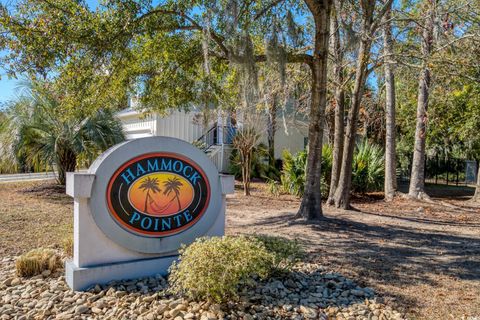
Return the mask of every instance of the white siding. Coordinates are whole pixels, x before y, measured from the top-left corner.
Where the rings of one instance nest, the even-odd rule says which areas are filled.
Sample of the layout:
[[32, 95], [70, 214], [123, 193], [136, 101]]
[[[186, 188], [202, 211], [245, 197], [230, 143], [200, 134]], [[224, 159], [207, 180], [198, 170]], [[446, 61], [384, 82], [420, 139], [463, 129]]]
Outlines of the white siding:
[[[196, 141], [203, 133], [204, 131], [200, 124], [195, 123], [196, 112], [186, 112], [177, 110], [171, 111], [169, 115], [164, 116], [154, 115], [144, 118], [137, 112], [132, 110], [123, 112], [118, 115], [123, 124], [124, 129], [128, 139], [132, 139], [151, 136], [166, 136], [178, 138], [190, 142]], [[305, 139], [307, 135], [307, 128], [290, 126], [287, 134], [279, 120], [275, 136], [275, 158], [281, 159], [283, 150], [286, 149], [293, 153], [299, 152], [304, 149]], [[266, 119], [262, 119], [258, 125], [257, 131], [262, 135], [261, 142], [267, 145]]]
[[202, 135], [203, 131], [202, 126], [194, 122], [195, 114], [194, 112], [188, 112], [180, 111], [176, 110], [171, 112], [171, 114], [165, 117], [156, 116], [156, 128], [155, 135], [162, 136], [166, 136], [178, 138], [190, 142], [192, 142], [196, 140]]
[[[275, 157], [277, 159], [282, 159], [282, 153], [285, 149], [289, 151], [294, 154], [305, 149], [305, 139], [308, 135], [307, 134], [307, 128], [302, 128], [300, 123], [297, 128], [291, 124], [288, 129], [288, 133], [286, 132], [284, 127], [281, 121], [277, 121], [277, 128], [275, 134], [275, 147], [274, 145]], [[258, 131], [261, 135], [260, 142], [268, 146], [267, 126], [267, 122], [265, 118], [265, 120], [256, 125]]]
[[288, 135], [285, 131], [283, 126], [279, 126], [276, 131], [275, 136], [275, 159], [281, 159], [283, 150], [287, 150], [294, 154], [300, 151], [304, 150], [305, 145], [305, 139], [306, 135], [302, 133], [301, 129], [293, 127], [289, 128]]
[[164, 136], [175, 137], [189, 142], [193, 142], [201, 136], [203, 132], [201, 125], [194, 124], [195, 113], [191, 112], [187, 113], [183, 111], [176, 110], [165, 116], [154, 115], [143, 118], [142, 115], [134, 111], [128, 112], [124, 114], [119, 114], [119, 117], [122, 122], [127, 139], [133, 139], [152, 136]]

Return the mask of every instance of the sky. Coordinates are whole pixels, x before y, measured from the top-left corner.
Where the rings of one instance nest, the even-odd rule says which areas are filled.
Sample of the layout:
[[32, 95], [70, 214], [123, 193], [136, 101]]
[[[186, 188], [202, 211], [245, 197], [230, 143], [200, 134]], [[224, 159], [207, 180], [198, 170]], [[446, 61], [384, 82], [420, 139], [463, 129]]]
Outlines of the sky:
[[[21, 89], [20, 84], [22, 80], [21, 76], [17, 79], [10, 79], [8, 78], [4, 69], [0, 68], [0, 107], [10, 100], [13, 100]], [[88, 0], [86, 1], [90, 8], [96, 8], [98, 5], [98, 0]], [[0, 0], [0, 3], [8, 5], [15, 3], [15, 0]], [[5, 51], [0, 51], [0, 55], [5, 54]]]

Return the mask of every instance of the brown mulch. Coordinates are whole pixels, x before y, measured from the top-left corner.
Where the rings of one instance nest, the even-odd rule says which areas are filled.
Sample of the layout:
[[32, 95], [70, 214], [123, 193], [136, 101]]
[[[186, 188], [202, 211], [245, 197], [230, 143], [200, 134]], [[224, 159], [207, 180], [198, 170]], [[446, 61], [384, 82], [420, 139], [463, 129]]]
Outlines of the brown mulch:
[[[346, 211], [329, 208], [324, 209], [325, 220], [313, 224], [292, 220], [300, 202], [294, 196], [284, 195], [277, 198], [269, 195], [263, 183], [253, 183], [252, 197], [244, 197], [237, 186], [235, 195], [229, 195], [227, 201], [227, 234], [245, 234], [262, 233], [298, 239], [303, 243], [309, 254], [308, 259], [348, 276], [363, 285], [374, 288], [384, 301], [415, 319], [467, 319], [471, 317], [480, 317], [480, 208], [466, 201], [470, 194], [453, 187], [432, 189], [433, 203], [413, 201], [401, 198], [389, 203], [384, 202], [380, 194], [361, 195], [353, 198], [353, 210]], [[51, 183], [41, 182], [0, 183], [0, 257], [16, 255], [36, 247], [61, 247], [63, 240], [72, 234], [73, 212], [72, 199], [64, 194], [64, 189]]]

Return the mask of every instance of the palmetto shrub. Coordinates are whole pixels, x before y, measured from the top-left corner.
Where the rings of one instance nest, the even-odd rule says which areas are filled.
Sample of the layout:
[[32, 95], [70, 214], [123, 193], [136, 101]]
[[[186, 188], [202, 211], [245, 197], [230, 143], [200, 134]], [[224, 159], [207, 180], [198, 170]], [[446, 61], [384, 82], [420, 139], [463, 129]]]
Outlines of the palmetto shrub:
[[384, 153], [382, 148], [377, 145], [368, 143], [367, 140], [363, 140], [361, 143], [357, 144], [354, 156], [352, 170], [352, 191], [355, 192], [362, 193], [381, 190], [384, 182]]
[[225, 236], [224, 237], [200, 238], [190, 245], [181, 249], [179, 262], [172, 265], [169, 278], [172, 292], [185, 295], [194, 299], [207, 299], [221, 302], [236, 297], [239, 286], [252, 284], [253, 277], [266, 278], [272, 270], [275, 256], [268, 251], [263, 243], [251, 237], [237, 236], [239, 237]]
[[281, 178], [281, 184], [284, 190], [288, 193], [297, 196], [302, 196], [304, 192], [305, 178], [306, 165], [307, 159], [307, 152], [305, 151], [298, 152], [297, 154], [293, 155], [287, 150], [284, 150], [282, 155], [283, 157], [283, 166]]
[[58, 173], [58, 180], [59, 184], [65, 184], [66, 172], [75, 171], [78, 165], [88, 166], [101, 152], [116, 144], [125, 140], [121, 123], [109, 109], [100, 109], [93, 113], [85, 116], [65, 115], [61, 112], [62, 100], [59, 95], [46, 89], [46, 85], [38, 84], [32, 84], [30, 95], [21, 97], [10, 106], [5, 113], [5, 119], [0, 122], [0, 142], [2, 154], [7, 154], [9, 158], [14, 160], [20, 158], [24, 159], [26, 164], [38, 170], [55, 165]]
[[321, 176], [321, 189], [322, 197], [326, 198], [328, 197], [331, 178], [332, 165], [333, 161], [333, 149], [331, 145], [325, 144], [322, 148], [322, 153]]
[[[304, 192], [306, 165], [308, 155], [307, 151], [301, 151], [294, 155], [293, 155], [287, 150], [283, 150], [283, 166], [281, 178], [281, 185], [285, 192], [297, 196], [302, 196]], [[321, 190], [323, 195], [327, 195], [331, 173], [332, 163], [332, 148], [328, 145], [324, 145], [322, 149], [322, 173]]]
[[272, 195], [276, 197], [279, 197], [283, 190], [282, 186], [281, 185], [277, 180], [271, 179], [267, 179], [268, 192]]
[[[384, 175], [384, 154], [383, 150], [380, 146], [369, 143], [365, 140], [357, 144], [354, 155], [352, 169], [352, 191], [360, 193], [382, 190]], [[281, 184], [283, 191], [296, 196], [302, 196], [304, 191], [306, 162], [307, 158], [307, 151], [301, 151], [294, 155], [287, 151], [283, 152], [283, 168], [281, 178]], [[322, 161], [321, 192], [324, 197], [328, 196], [330, 182], [333, 157], [333, 152], [331, 146], [325, 144], [322, 150]]]

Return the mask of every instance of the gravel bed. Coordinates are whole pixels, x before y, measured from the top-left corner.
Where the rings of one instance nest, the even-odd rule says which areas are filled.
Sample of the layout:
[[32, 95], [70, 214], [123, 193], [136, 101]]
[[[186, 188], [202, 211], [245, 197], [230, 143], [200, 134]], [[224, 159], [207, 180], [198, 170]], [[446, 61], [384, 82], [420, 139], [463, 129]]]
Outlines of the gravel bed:
[[199, 319], [203, 320], [224, 319], [345, 319], [349, 320], [360, 319], [377, 320], [396, 319], [404, 319], [403, 315], [382, 303], [371, 288], [358, 286], [355, 282], [336, 273], [331, 273], [317, 265], [302, 263], [297, 266], [288, 274], [257, 282], [256, 286], [243, 288], [237, 301], [221, 305], [209, 302], [199, 302], [172, 295], [168, 290], [168, 281], [160, 275], [147, 278], [125, 281], [112, 282], [106, 285], [97, 285], [85, 292], [73, 292], [66, 285], [62, 270], [51, 274], [48, 270], [41, 275], [29, 278], [17, 278], [14, 273], [14, 257], [2, 259], [0, 266], [0, 320], [19, 319], [148, 319], [171, 319], [176, 320]]

